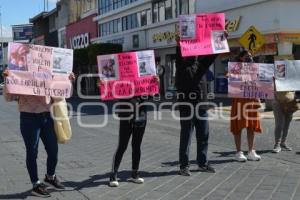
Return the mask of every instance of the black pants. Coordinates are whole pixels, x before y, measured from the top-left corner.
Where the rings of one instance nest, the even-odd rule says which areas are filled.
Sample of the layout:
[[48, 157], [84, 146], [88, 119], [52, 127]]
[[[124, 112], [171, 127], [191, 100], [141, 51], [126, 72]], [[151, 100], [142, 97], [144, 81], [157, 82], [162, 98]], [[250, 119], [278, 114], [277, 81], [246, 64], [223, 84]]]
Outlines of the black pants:
[[209, 140], [209, 128], [208, 115], [206, 109], [200, 109], [196, 110], [196, 106], [194, 104], [191, 109], [189, 106], [180, 106], [180, 118], [181, 116], [180, 124], [181, 126], [180, 137], [179, 160], [181, 169], [189, 167], [189, 155], [191, 140], [194, 129], [196, 130], [197, 152], [197, 162], [199, 166], [203, 166], [203, 165], [207, 164], [208, 138]]
[[139, 168], [140, 159], [141, 155], [141, 145], [146, 125], [146, 119], [141, 122], [135, 123], [134, 120], [122, 120], [121, 118], [120, 122], [119, 135], [119, 142], [116, 153], [115, 154], [113, 159], [112, 170], [112, 171], [115, 175], [118, 171], [123, 155], [127, 148], [129, 140], [132, 134], [132, 142], [131, 140], [132, 148], [132, 170], [138, 170]]

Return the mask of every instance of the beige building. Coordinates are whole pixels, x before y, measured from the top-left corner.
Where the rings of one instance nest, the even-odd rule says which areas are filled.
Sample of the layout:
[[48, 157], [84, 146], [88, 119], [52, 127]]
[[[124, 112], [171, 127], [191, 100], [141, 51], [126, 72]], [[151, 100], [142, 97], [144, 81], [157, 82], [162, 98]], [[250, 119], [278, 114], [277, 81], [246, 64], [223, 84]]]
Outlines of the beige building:
[[96, 12], [97, 8], [97, 0], [61, 0], [63, 1], [67, 1], [69, 5], [69, 23], [71, 23], [75, 22], [79, 20]]

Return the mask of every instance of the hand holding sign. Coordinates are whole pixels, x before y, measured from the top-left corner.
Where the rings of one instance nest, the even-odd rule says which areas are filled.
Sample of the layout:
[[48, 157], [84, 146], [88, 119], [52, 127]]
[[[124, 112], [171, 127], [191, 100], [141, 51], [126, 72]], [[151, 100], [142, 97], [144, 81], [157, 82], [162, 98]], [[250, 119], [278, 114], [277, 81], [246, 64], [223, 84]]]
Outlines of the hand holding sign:
[[[195, 38], [193, 39], [190, 37], [192, 34], [182, 32], [183, 30], [181, 28], [181, 39], [180, 43], [182, 55], [184, 57], [190, 56], [205, 55], [224, 53], [229, 52], [229, 48], [227, 40], [228, 34], [224, 32], [225, 28], [225, 17], [224, 13], [215, 13], [211, 14], [201, 14], [188, 16], [188, 17], [184, 16], [180, 17], [180, 21], [181, 27], [186, 27], [186, 21], [189, 21], [188, 26], [192, 27], [192, 21], [190, 18], [194, 17], [195, 27]], [[189, 30], [192, 30], [192, 28], [186, 28]], [[190, 20], [185, 20], [188, 18]]]

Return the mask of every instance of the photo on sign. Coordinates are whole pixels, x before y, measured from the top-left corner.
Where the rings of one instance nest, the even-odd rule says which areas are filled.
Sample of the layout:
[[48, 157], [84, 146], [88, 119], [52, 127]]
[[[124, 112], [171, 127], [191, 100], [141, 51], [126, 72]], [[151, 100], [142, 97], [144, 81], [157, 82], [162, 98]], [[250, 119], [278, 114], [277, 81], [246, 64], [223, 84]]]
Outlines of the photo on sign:
[[287, 74], [287, 68], [285, 63], [279, 62], [279, 63], [275, 65], [275, 74], [277, 79], [285, 79]]
[[232, 63], [230, 67], [229, 80], [229, 81], [234, 82], [238, 82], [242, 81], [242, 72], [243, 64], [240, 62], [235, 62], [237, 63]]
[[117, 60], [116, 60], [115, 56], [111, 56], [113, 57], [101, 58], [100, 62], [99, 70], [100, 78], [104, 80], [117, 80], [118, 78], [117, 68], [118, 68], [117, 64]]
[[259, 81], [266, 82], [272, 82], [273, 80], [274, 73], [271, 72], [274, 72], [273, 67], [271, 65], [267, 64], [265, 65], [261, 64], [259, 67]]
[[137, 56], [138, 68], [140, 78], [142, 76], [156, 75], [155, 63], [154, 56], [154, 55], [153, 51], [140, 51], [142, 52], [137, 52]]
[[72, 72], [73, 64], [73, 55], [72, 50], [67, 49], [55, 48], [54, 47], [53, 60], [53, 67], [52, 71], [53, 73], [62, 74], [69, 74]]
[[195, 39], [196, 37], [196, 19], [195, 15], [190, 15], [192, 16], [180, 16], [180, 35], [181, 39]]
[[28, 71], [28, 58], [27, 58], [30, 51], [29, 47], [27, 44], [17, 43], [10, 43], [9, 46], [9, 51], [8, 56], [9, 54], [8, 61], [8, 68], [9, 70]]
[[216, 53], [221, 53], [227, 51], [229, 49], [228, 45], [227, 40], [226, 38], [223, 30], [218, 30], [220, 31], [212, 31], [212, 38], [211, 36], [213, 51]]

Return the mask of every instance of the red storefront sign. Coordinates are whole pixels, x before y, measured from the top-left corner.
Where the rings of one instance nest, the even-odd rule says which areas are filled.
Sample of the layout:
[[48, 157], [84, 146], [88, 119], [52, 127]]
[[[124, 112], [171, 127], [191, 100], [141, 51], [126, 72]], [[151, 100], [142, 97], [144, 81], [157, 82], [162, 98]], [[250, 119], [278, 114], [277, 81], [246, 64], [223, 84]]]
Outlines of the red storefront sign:
[[96, 15], [97, 14], [93, 14], [78, 21], [68, 25], [66, 29], [67, 48], [78, 49], [87, 47], [90, 43], [90, 40], [97, 37], [97, 23], [93, 21], [93, 19]]

